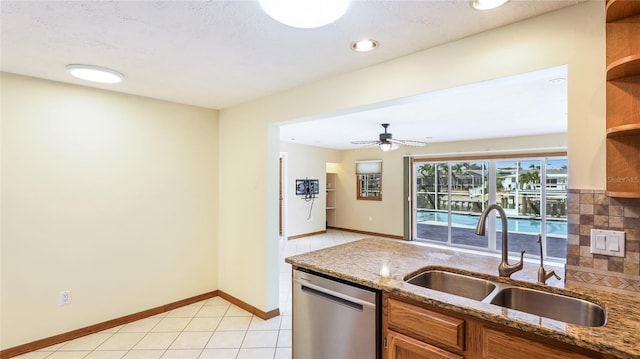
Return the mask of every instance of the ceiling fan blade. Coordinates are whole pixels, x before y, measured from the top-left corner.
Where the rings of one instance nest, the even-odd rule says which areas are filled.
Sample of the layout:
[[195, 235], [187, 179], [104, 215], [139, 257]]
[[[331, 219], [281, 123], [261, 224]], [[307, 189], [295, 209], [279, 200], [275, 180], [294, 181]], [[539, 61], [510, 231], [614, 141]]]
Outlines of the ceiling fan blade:
[[386, 150], [394, 150], [398, 148], [403, 145], [406, 146], [424, 146], [428, 143], [426, 142], [414, 140], [401, 140], [393, 139], [391, 133], [387, 132], [389, 124], [382, 124], [384, 129], [384, 133], [379, 133], [379, 140], [359, 141], [351, 141], [350, 144], [361, 145], [365, 145], [365, 149], [367, 147], [375, 146], [383, 144], [390, 144], [393, 146], [389, 149], [383, 149]]
[[376, 145], [380, 143], [380, 141], [376, 140], [366, 140], [362, 141], [350, 141], [351, 144], [362, 145]]
[[392, 143], [395, 143], [400, 145], [411, 146], [423, 146], [427, 145], [427, 142], [412, 140], [405, 140], [389, 139], [388, 141]]

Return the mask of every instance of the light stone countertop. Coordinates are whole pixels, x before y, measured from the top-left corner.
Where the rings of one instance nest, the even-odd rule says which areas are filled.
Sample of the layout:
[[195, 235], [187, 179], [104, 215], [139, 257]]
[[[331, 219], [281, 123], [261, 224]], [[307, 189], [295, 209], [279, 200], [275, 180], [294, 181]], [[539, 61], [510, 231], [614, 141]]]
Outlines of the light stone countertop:
[[[583, 287], [561, 288], [563, 283], [552, 278], [548, 282], [553, 286], [544, 286], [544, 290], [566, 294], [568, 289], [572, 296], [592, 301], [603, 306], [607, 313], [607, 324], [601, 327], [586, 327], [557, 321], [437, 291], [432, 290], [404, 282], [404, 278], [421, 271], [426, 267], [448, 267], [460, 273], [471, 272], [491, 280], [533, 288], [542, 288], [536, 282], [538, 264], [526, 263], [524, 269], [512, 276], [515, 280], [497, 278], [499, 258], [419, 245], [410, 242], [374, 238], [370, 238], [286, 258], [286, 263], [372, 288], [392, 293], [393, 295], [436, 306], [456, 312], [525, 331], [581, 347], [622, 358], [640, 358], [640, 297], [605, 292]], [[379, 274], [384, 265], [390, 274], [386, 277]]]

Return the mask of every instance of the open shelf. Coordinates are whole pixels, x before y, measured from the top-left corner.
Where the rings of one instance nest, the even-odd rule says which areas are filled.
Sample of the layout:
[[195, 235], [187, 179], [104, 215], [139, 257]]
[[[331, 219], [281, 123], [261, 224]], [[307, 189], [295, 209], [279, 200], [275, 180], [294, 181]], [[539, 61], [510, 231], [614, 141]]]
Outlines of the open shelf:
[[606, 191], [607, 196], [611, 197], [624, 198], [640, 198], [640, 193], [634, 192], [620, 192], [610, 191]]
[[640, 54], [634, 54], [629, 56], [624, 57], [613, 62], [607, 67], [607, 80], [611, 81], [622, 78], [640, 75]]
[[627, 125], [623, 125], [612, 127], [607, 129], [607, 137], [627, 136], [630, 135], [640, 135], [640, 124], [629, 124]]
[[606, 165], [607, 193], [610, 197], [640, 198], [640, 117], [638, 113], [640, 106], [640, 44], [637, 39], [640, 35], [640, 0], [608, 0], [606, 4], [607, 9], [606, 20], [607, 93]]
[[626, 17], [632, 16], [640, 14], [640, 1], [618, 0], [610, 0], [607, 2], [606, 17], [606, 21], [611, 22], [622, 19]]
[[333, 173], [326, 173], [326, 202], [325, 206], [326, 214], [326, 227], [335, 227], [337, 223], [337, 209], [336, 198], [337, 174]]

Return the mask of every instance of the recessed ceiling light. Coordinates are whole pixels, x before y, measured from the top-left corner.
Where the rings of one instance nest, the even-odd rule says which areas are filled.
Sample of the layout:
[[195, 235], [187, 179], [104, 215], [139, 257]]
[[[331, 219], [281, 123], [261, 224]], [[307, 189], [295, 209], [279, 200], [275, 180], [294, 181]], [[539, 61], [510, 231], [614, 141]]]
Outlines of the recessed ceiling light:
[[292, 27], [301, 28], [315, 28], [327, 25], [335, 21], [345, 14], [350, 4], [350, 0], [260, 0], [259, 2], [263, 10], [271, 17], [279, 22]]
[[102, 67], [90, 65], [75, 64], [71, 64], [66, 66], [66, 68], [72, 76], [85, 80], [93, 82], [104, 83], [109, 83], [109, 84], [121, 82], [124, 78], [124, 75], [114, 70]]
[[488, 10], [496, 8], [501, 6], [507, 3], [510, 0], [473, 0], [472, 4], [471, 4], [474, 9], [481, 10]]
[[357, 52], [366, 52], [371, 51], [377, 48], [379, 43], [375, 40], [371, 39], [365, 39], [355, 42], [354, 41], [351, 45], [352, 50], [356, 51]]
[[559, 78], [554, 78], [549, 80], [549, 83], [553, 84], [562, 83], [566, 81], [566, 79], [561, 77]]

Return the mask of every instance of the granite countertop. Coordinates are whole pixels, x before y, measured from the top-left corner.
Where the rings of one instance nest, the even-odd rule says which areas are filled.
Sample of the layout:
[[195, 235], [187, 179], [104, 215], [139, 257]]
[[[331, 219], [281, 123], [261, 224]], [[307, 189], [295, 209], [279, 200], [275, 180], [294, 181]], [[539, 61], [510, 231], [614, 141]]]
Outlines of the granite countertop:
[[[404, 278], [421, 271], [428, 267], [450, 268], [460, 273], [472, 272], [479, 276], [509, 284], [515, 284], [532, 288], [541, 288], [535, 284], [538, 264], [526, 263], [523, 270], [514, 274], [511, 280], [496, 277], [499, 258], [425, 246], [397, 240], [370, 238], [286, 258], [287, 263], [365, 286], [389, 292], [396, 296], [441, 307], [449, 310], [578, 346], [622, 358], [640, 358], [640, 297], [612, 293], [581, 287], [562, 289], [563, 283], [550, 278], [548, 286], [544, 286], [544, 290], [563, 293], [570, 291], [573, 296], [590, 300], [603, 306], [607, 313], [607, 324], [601, 327], [586, 327], [557, 321], [433, 290], [403, 282]], [[382, 267], [388, 268], [388, 275], [380, 275]]]

